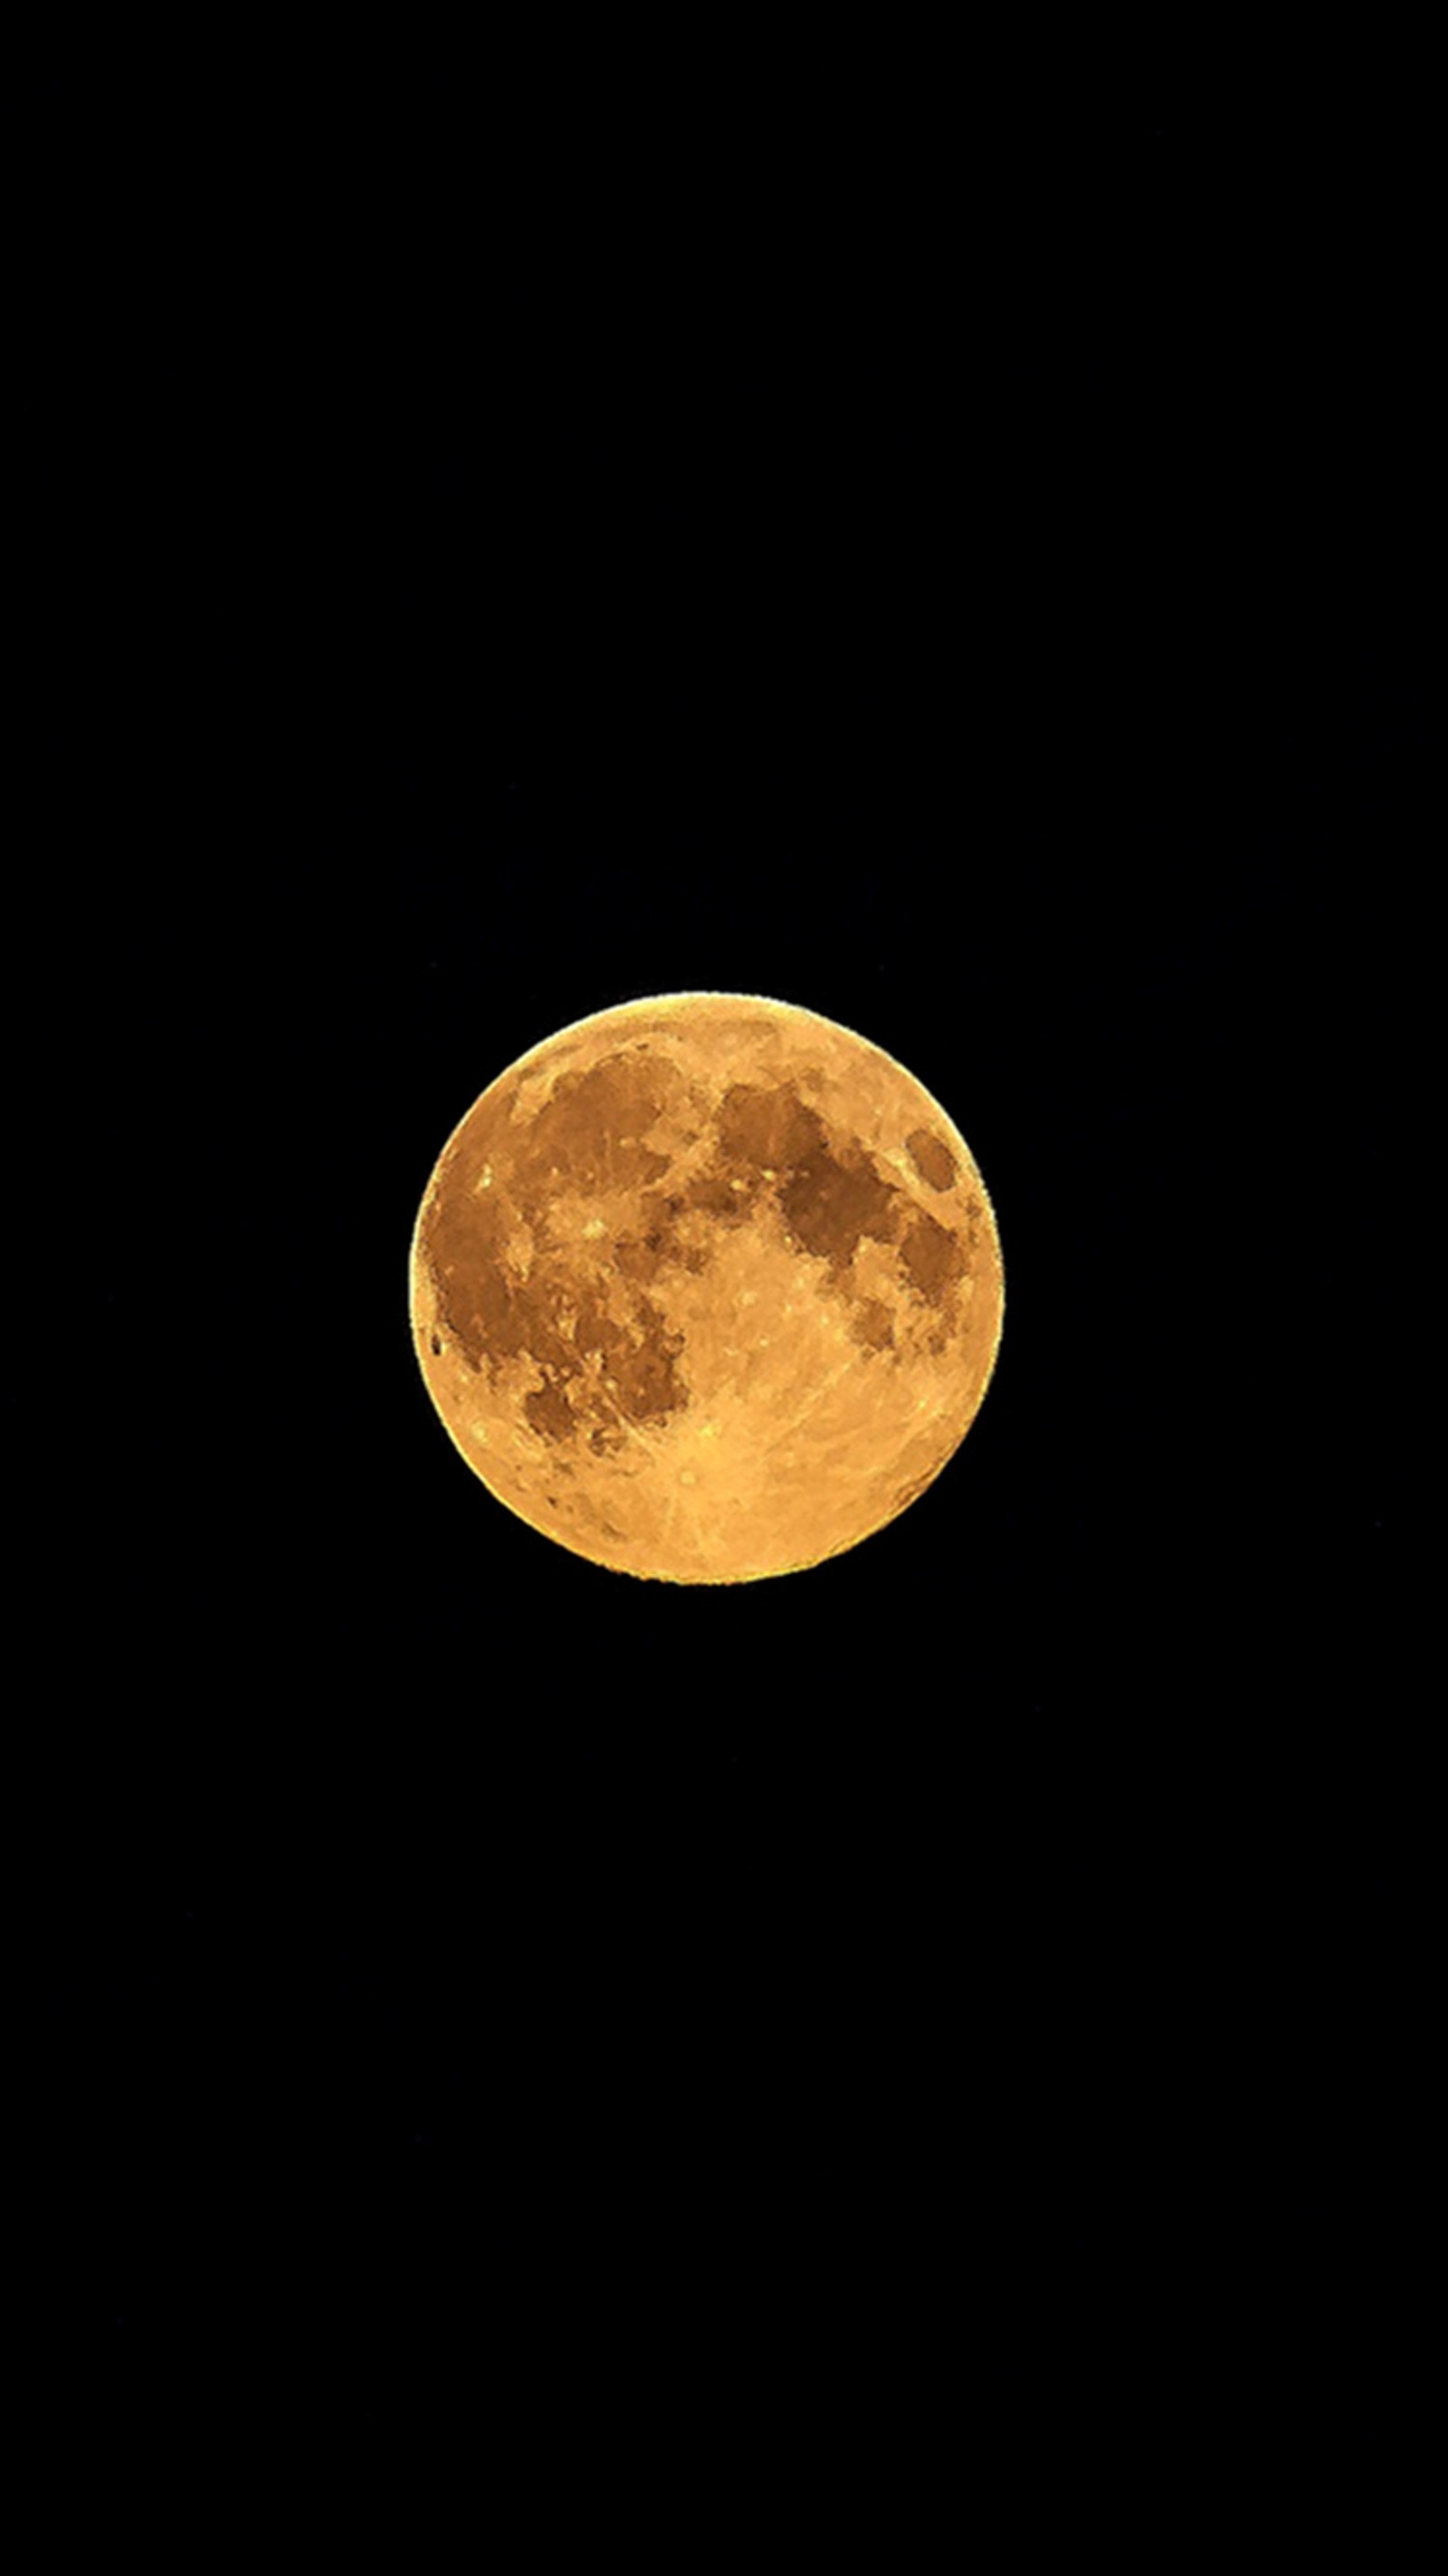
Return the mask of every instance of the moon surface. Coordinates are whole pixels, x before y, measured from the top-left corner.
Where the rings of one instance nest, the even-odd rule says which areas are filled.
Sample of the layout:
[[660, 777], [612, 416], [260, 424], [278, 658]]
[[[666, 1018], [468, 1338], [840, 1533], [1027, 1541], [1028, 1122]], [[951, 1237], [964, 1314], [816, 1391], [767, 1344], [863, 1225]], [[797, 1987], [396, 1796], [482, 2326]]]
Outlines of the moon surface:
[[637, 1576], [686, 1583], [744, 1582], [804, 1569], [848, 1549], [898, 1515], [937, 1478], [976, 1416], [994, 1364], [1003, 1319], [1003, 1271], [994, 1214], [969, 1148], [944, 1111], [896, 1060], [849, 1029], [800, 1007], [757, 996], [690, 992], [635, 1001], [568, 1025], [492, 1080], [446, 1141], [418, 1208], [410, 1259], [410, 1315], [423, 1381], [453, 1444], [491, 1493], [531, 1527], [593, 1562]]

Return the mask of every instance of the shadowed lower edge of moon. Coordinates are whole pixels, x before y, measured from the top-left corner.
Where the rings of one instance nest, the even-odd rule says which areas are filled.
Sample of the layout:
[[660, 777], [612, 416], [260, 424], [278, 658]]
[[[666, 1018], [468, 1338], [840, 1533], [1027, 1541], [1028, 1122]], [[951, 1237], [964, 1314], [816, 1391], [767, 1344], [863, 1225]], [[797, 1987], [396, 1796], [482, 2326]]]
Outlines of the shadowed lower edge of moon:
[[[730, 1005], [732, 1057], [711, 1067], [698, 1040], [721, 1031], [651, 1002], [596, 1016], [536, 1048], [482, 1093], [447, 1141], [426, 1191], [412, 1242], [411, 1293], [424, 1381], [456, 1448], [497, 1499], [539, 1533], [609, 1569], [676, 1583], [736, 1583], [802, 1569], [848, 1550], [896, 1517], [935, 1481], [970, 1427], [994, 1368], [1005, 1299], [994, 1216], [974, 1162], [946, 1115], [903, 1067], [854, 1033], [787, 1005], [759, 1004], [809, 1054], [833, 1046], [837, 1071], [864, 1101], [886, 1083], [912, 1115], [888, 1164], [804, 1093], [822, 1086], [799, 1062], [759, 1070], [743, 1046], [759, 1020], [739, 1021], [736, 997], [676, 997]], [[682, 1424], [698, 1391], [688, 1365], [698, 1346], [680, 1326], [680, 1300], [734, 1239], [761, 1240], [764, 1228], [842, 1320], [861, 1369], [925, 1371], [955, 1356], [949, 1419], [940, 1424], [939, 1454], [896, 1483], [884, 1458], [853, 1460], [860, 1483], [844, 1527], [822, 1506], [792, 1550], [781, 1530], [757, 1532], [759, 1562], [671, 1563], [646, 1474], [634, 1477], [633, 1500], [654, 1508], [655, 1526], [624, 1528], [601, 1508], [590, 1525], [568, 1527], [559, 1488], [628, 1459]], [[468, 1383], [515, 1425], [525, 1464], [477, 1456], [458, 1412]], [[925, 1202], [950, 1197], [955, 1223], [942, 1222]], [[626, 1487], [603, 1489], [627, 1518]]]

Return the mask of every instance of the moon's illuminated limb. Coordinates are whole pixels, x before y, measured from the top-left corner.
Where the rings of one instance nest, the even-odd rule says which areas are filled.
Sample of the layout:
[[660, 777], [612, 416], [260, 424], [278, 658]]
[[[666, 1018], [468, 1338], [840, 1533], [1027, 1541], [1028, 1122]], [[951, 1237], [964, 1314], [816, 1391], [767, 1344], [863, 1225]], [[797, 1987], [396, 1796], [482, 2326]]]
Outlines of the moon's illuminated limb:
[[523, 1520], [577, 1553], [626, 1572], [682, 1582], [744, 1581], [805, 1567], [851, 1546], [903, 1510], [939, 1473], [974, 1419], [995, 1361], [1003, 1312], [1003, 1274], [994, 1213], [968, 1147], [940, 1105], [888, 1054], [822, 1016], [764, 997], [690, 993], [641, 1000], [573, 1024], [538, 1045], [491, 1083], [448, 1138], [423, 1196], [411, 1246], [410, 1297], [415, 1340], [427, 1388], [455, 1446], [490, 1490]]

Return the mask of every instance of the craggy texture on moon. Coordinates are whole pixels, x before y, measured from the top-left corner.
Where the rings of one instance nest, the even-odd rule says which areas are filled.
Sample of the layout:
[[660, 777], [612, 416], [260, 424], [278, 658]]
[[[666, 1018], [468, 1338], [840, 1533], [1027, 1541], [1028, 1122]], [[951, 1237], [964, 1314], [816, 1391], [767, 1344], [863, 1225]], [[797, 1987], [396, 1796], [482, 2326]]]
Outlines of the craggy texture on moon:
[[410, 1286], [413, 1331], [427, 1389], [455, 1446], [490, 1490], [529, 1525], [593, 1561], [637, 1575], [687, 1583], [745, 1581], [803, 1568], [850, 1547], [905, 1509], [938, 1475], [974, 1419], [994, 1363], [1003, 1315], [1003, 1273], [994, 1216], [970, 1152], [940, 1107], [896, 1061], [844, 1027], [777, 1000], [705, 993], [649, 998], [577, 1022], [532, 1050], [490, 1084], [452, 1133], [428, 1182], [413, 1235]]

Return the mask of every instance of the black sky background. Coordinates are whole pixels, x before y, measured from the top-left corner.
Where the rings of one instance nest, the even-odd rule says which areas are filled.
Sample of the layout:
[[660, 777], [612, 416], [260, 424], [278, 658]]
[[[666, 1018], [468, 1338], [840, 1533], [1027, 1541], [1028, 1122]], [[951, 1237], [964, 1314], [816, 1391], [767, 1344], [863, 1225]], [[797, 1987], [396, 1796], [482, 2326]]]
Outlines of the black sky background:
[[[1266, 2304], [1300, 2298], [1344, 2051], [1386, 2047], [1369, 1959], [1410, 1940], [1417, 1883], [1394, 1862], [1395, 1686], [1383, 1654], [1403, 1536], [1376, 1333], [1393, 1238], [1384, 1118], [1427, 845], [1415, 176], [1387, 195], [1327, 156], [1225, 153], [1166, 119], [1087, 145], [923, 153], [904, 178], [764, 182], [640, 200], [483, 186], [442, 155], [399, 246], [383, 179], [237, 186], [194, 228], [162, 193], [143, 255], [89, 263], [41, 495], [59, 567], [50, 620], [53, 893], [82, 826], [101, 858], [36, 956], [89, 1064], [85, 1310], [95, 1333], [56, 1530], [85, 1598], [36, 1570], [61, 1657], [102, 2215], [84, 2343], [102, 2400], [205, 2418], [215, 2389], [380, 2439], [469, 2415], [484, 2381], [523, 2440], [573, 2375], [631, 2370], [714, 2319], [719, 2347], [935, 2340], [966, 2301], [1016, 2389], [1032, 2384], [1031, 2317], [1078, 2357], [1127, 2309], [1142, 2339], [1216, 2330], [1243, 2244], [1272, 2248]], [[809, 1575], [718, 1592], [630, 1582], [557, 1550], [490, 1501], [445, 1440], [414, 1368], [405, 1299], [411, 1221], [441, 1142], [492, 1076], [560, 1024], [632, 996], [694, 987], [778, 994], [857, 1028], [916, 1072], [968, 1137], [998, 1212], [1008, 1296], [997, 1375], [963, 1449], [900, 1521]], [[949, 2373], [905, 2371], [922, 2422], [952, 2412]]]

